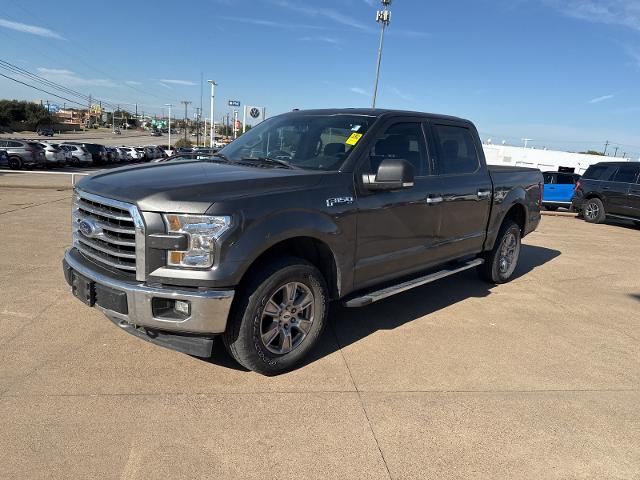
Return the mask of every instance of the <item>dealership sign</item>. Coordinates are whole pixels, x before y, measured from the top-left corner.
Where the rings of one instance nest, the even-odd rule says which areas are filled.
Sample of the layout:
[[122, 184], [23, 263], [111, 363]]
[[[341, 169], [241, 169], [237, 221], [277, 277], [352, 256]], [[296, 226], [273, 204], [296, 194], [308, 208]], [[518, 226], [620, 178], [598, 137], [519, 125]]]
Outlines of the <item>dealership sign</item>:
[[241, 102], [236, 100], [229, 100], [228, 102], [228, 106], [231, 107], [239, 107], [241, 106]]

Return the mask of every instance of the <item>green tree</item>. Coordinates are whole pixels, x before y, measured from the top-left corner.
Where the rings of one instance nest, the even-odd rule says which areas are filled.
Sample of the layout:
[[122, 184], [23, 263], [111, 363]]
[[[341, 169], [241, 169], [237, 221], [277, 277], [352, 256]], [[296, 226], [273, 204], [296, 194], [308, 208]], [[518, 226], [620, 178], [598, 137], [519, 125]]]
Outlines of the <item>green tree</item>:
[[175, 142], [174, 147], [177, 148], [191, 148], [193, 145], [191, 141], [187, 139], [181, 138]]

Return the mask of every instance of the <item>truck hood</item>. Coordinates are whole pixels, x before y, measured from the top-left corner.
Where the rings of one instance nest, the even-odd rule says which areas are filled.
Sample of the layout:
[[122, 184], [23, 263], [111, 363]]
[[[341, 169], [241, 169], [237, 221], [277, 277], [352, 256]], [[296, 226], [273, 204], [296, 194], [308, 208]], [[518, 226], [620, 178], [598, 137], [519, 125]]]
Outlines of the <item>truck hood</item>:
[[269, 167], [264, 168], [193, 160], [140, 165], [101, 171], [82, 180], [77, 186], [79, 190], [138, 205], [142, 211], [203, 214], [214, 202], [248, 196], [255, 196], [275, 191], [296, 190], [305, 190], [313, 187], [321, 181], [324, 172], [304, 170], [293, 170]]

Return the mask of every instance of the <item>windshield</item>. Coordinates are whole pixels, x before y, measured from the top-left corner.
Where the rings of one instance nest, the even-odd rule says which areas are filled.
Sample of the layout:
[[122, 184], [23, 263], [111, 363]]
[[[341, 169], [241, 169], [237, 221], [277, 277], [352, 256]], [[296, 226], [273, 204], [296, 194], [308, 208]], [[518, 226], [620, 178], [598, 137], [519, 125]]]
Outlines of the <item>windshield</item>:
[[219, 152], [232, 161], [248, 161], [268, 158], [282, 160], [294, 167], [318, 170], [335, 170], [339, 169], [353, 149], [375, 120], [375, 117], [341, 114], [337, 115], [286, 115], [266, 120], [240, 137]]

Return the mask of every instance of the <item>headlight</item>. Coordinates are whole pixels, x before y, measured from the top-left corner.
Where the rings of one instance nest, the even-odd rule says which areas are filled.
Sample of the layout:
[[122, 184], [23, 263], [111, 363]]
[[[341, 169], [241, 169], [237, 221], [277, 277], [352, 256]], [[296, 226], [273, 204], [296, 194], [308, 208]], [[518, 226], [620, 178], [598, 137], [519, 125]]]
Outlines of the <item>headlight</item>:
[[164, 218], [169, 232], [186, 234], [189, 240], [188, 251], [169, 251], [167, 259], [168, 266], [195, 268], [206, 268], [214, 265], [217, 241], [231, 226], [231, 217], [223, 216], [184, 215], [174, 214], [165, 214]]

